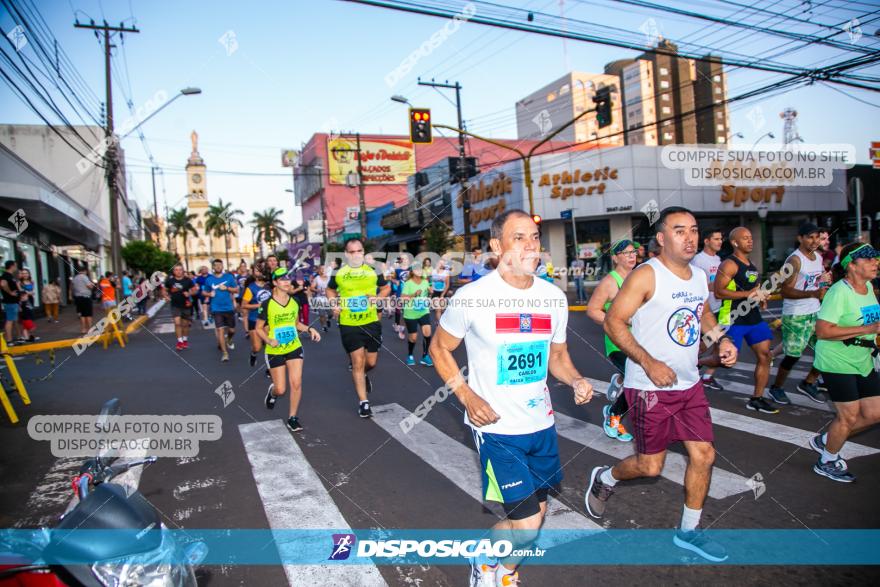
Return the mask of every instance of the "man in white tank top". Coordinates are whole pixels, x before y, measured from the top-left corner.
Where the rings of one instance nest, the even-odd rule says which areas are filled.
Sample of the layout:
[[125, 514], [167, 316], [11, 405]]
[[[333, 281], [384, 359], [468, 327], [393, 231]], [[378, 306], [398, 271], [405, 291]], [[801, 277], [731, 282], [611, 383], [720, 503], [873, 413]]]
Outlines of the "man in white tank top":
[[[628, 356], [624, 385], [630, 410], [636, 453], [611, 467], [602, 465], [592, 470], [585, 499], [588, 514], [596, 518], [601, 517], [617, 482], [644, 477], [657, 477], [663, 469], [667, 447], [678, 440], [683, 442], [689, 457], [685, 479], [685, 501], [680, 529], [672, 540], [677, 546], [690, 550], [711, 561], [719, 562], [727, 559], [726, 549], [697, 529], [709, 486], [715, 456], [711, 418], [697, 365], [701, 335], [715, 329], [717, 322], [708, 305], [709, 292], [705, 272], [689, 264], [698, 251], [699, 233], [696, 218], [685, 208], [671, 207], [662, 211], [658, 219], [656, 240], [661, 247], [659, 255], [637, 268], [628, 276], [608, 312], [604, 322], [606, 334]], [[736, 348], [727, 337], [719, 341], [719, 358], [723, 366], [733, 366], [737, 356]]]
[[[831, 283], [831, 276], [825, 271], [822, 257], [818, 251], [820, 240], [820, 230], [815, 224], [805, 223], [799, 229], [799, 246], [786, 261], [792, 268], [791, 276], [783, 283], [781, 290], [783, 301], [782, 332], [784, 357], [779, 367], [774, 383], [768, 392], [778, 404], [791, 404], [783, 388], [789, 374], [807, 346], [814, 347], [816, 339], [815, 334], [816, 321], [822, 299]], [[796, 388], [818, 404], [826, 402], [817, 384], [818, 371], [812, 367], [805, 379]]]

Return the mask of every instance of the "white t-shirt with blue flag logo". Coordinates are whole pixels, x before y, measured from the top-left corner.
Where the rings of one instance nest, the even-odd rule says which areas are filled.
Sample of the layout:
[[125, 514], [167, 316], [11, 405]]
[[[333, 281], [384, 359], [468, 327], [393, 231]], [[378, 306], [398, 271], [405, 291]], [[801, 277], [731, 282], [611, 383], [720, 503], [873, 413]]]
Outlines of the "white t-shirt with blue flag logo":
[[[478, 428], [487, 433], [516, 435], [533, 433], [552, 426], [554, 421], [547, 381], [550, 344], [565, 342], [568, 317], [568, 304], [564, 293], [558, 287], [535, 277], [530, 288], [517, 289], [503, 280], [496, 270], [481, 278], [458, 289], [440, 319], [440, 326], [451, 335], [464, 340], [468, 361], [466, 375], [469, 386], [500, 416], [499, 422]], [[470, 425], [465, 412], [464, 422]]]

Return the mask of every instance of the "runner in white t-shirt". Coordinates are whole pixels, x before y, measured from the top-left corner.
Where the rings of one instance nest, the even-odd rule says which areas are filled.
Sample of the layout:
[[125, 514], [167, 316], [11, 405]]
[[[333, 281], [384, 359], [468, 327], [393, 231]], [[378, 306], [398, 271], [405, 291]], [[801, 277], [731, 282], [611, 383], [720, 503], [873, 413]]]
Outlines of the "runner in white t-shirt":
[[[540, 240], [539, 228], [525, 211], [513, 209], [500, 214], [492, 223], [490, 247], [500, 258], [498, 269], [459, 289], [449, 301], [429, 351], [438, 372], [466, 409], [465, 421], [471, 428], [480, 455], [484, 500], [501, 502], [507, 517], [494, 526], [493, 531], [521, 548], [527, 547], [543, 523], [548, 491], [563, 479], [547, 379], [548, 374], [573, 387], [576, 404], [588, 403], [592, 396], [592, 385], [575, 370], [566, 347], [568, 307], [564, 292], [533, 275], [539, 263]], [[471, 585], [490, 586], [516, 584], [516, 569], [521, 559], [516, 557], [498, 561], [483, 557], [471, 561]], [[452, 353], [464, 339], [468, 360], [468, 380], [464, 379]]]
[[[717, 318], [722, 302], [714, 296], [714, 284], [715, 278], [722, 261], [718, 254], [723, 244], [723, 235], [721, 230], [716, 228], [710, 228], [702, 231], [701, 236], [704, 248], [691, 260], [690, 264], [701, 269], [706, 273], [708, 280], [709, 295], [708, 302], [711, 311]], [[703, 387], [723, 392], [723, 386], [714, 379], [715, 366], [707, 369], [702, 376]]]

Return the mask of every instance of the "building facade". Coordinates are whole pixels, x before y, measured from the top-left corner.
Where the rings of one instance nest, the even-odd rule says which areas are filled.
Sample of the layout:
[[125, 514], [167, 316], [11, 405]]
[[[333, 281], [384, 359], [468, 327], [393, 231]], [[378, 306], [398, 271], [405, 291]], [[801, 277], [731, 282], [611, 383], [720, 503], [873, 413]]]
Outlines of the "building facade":
[[621, 102], [618, 76], [614, 75], [574, 72], [570, 73], [520, 100], [516, 104], [517, 133], [518, 139], [541, 140], [560, 128], [584, 112], [595, 108], [594, 98], [599, 87], [610, 87], [612, 94], [612, 124], [600, 129], [594, 113], [587, 114], [552, 138], [556, 141], [570, 143], [600, 142], [605, 145], [624, 145]]
[[[659, 147], [632, 145], [619, 148], [549, 154], [532, 159], [534, 213], [542, 217], [542, 246], [551, 254], [555, 267], [567, 266], [576, 256], [594, 262], [610, 243], [626, 237], [645, 244], [654, 235], [649, 213], [670, 206], [684, 206], [694, 212], [701, 227], [717, 228], [726, 234], [737, 225], [751, 229], [755, 242], [753, 261], [763, 270], [776, 269], [795, 245], [798, 225], [809, 220], [823, 226], [836, 226], [847, 214], [846, 173], [836, 169], [830, 186], [777, 186], [762, 188], [735, 186], [694, 187], [687, 184], [681, 171], [663, 167]], [[471, 217], [478, 222], [471, 228], [478, 234], [486, 235], [492, 220], [504, 209], [519, 208], [529, 211], [528, 197], [519, 162], [511, 162], [472, 179], [481, 195], [472, 199]], [[462, 209], [454, 204], [452, 211], [456, 233], [463, 227]], [[760, 257], [764, 246], [767, 252], [766, 263]]]

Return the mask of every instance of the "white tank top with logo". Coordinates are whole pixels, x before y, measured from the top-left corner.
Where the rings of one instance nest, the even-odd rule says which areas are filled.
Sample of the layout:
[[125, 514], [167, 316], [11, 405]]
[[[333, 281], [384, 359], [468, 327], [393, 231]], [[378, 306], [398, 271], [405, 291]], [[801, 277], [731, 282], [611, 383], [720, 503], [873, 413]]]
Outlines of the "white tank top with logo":
[[[798, 247], [791, 256], [798, 256], [800, 263], [800, 268], [793, 288], [804, 291], [811, 291], [819, 289], [819, 282], [824, 271], [823, 259], [818, 253], [814, 253], [815, 258], [811, 261]], [[806, 298], [802, 299], [783, 299], [783, 315], [805, 315], [819, 312], [821, 304], [820, 300], [813, 298]]]
[[[669, 366], [677, 375], [677, 382], [661, 391], [682, 390], [692, 388], [701, 378], [697, 366], [701, 334], [700, 323], [704, 306], [708, 298], [707, 276], [703, 270], [690, 265], [691, 279], [684, 280], [675, 275], [656, 257], [645, 262], [654, 272], [655, 283], [653, 296], [637, 310], [632, 319], [631, 331], [636, 340], [654, 359]], [[631, 359], [627, 359], [624, 386], [640, 390], [658, 390], [657, 386], [649, 379], [643, 368]]]

